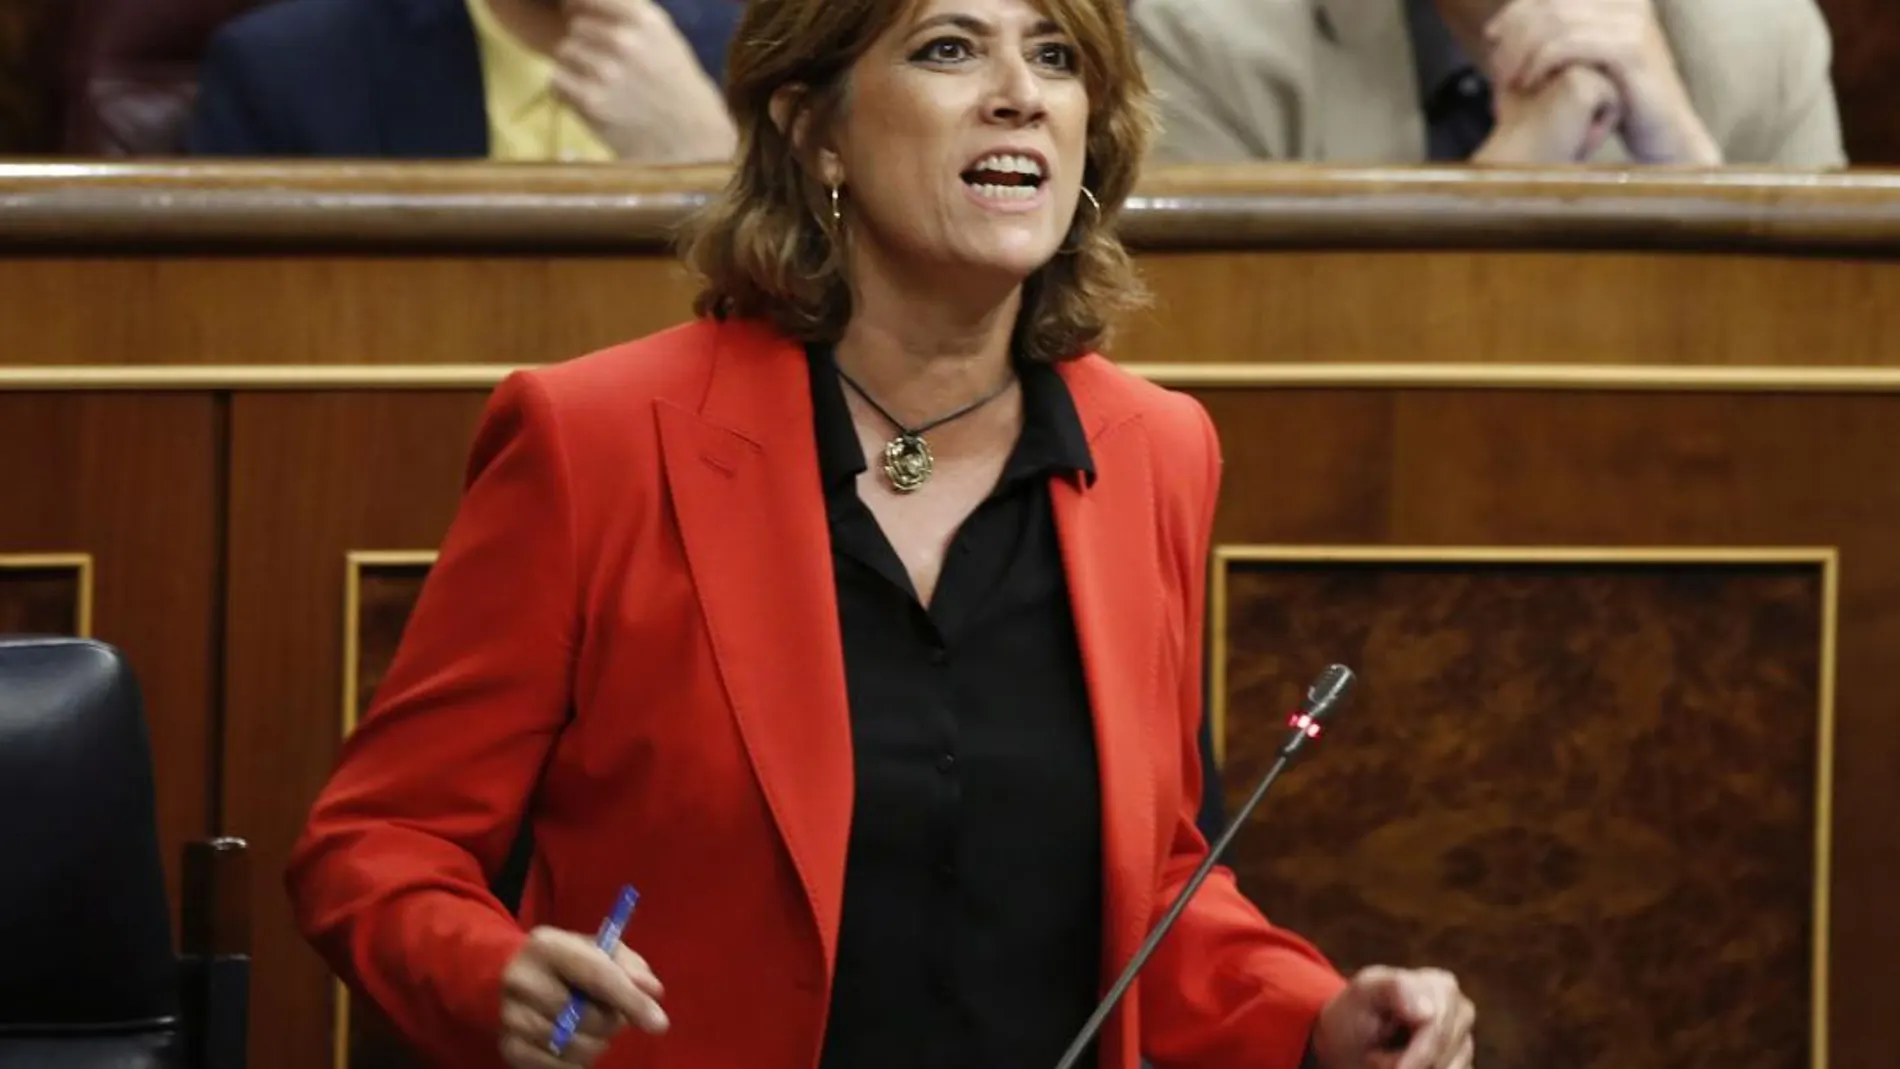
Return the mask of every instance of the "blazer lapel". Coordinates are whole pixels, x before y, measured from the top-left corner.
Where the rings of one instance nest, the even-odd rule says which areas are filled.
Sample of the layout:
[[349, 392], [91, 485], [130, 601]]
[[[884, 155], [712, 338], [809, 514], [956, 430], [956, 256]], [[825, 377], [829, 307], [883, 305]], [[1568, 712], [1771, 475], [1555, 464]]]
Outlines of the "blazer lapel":
[[754, 771], [811, 905], [827, 962], [833, 962], [853, 797], [849, 716], [827, 520], [820, 488], [805, 356], [798, 346], [752, 325], [730, 324], [710, 328], [721, 337], [706, 401], [697, 413], [662, 403], [658, 415], [667, 483], [722, 681]]
[[464, 0], [383, 0], [387, 11], [381, 16], [386, 32], [371, 41], [378, 130], [384, 155], [394, 158], [478, 158], [488, 155], [489, 143], [484, 79], [475, 31]]
[[1426, 156], [1425, 126], [1417, 86], [1415, 57], [1400, 0], [1317, 0], [1314, 88], [1315, 138], [1312, 159], [1357, 163], [1414, 162]]
[[1064, 367], [1089, 438], [1099, 477], [1087, 488], [1064, 478], [1052, 483], [1053, 505], [1091, 704], [1102, 784], [1105, 878], [1106, 976], [1117, 975], [1146, 935], [1156, 864], [1154, 753], [1174, 753], [1173, 740], [1151, 738], [1150, 725], [1155, 722], [1162, 620], [1166, 618], [1164, 595], [1155, 575], [1157, 552], [1152, 456], [1141, 422], [1132, 411], [1118, 411], [1088, 389], [1088, 377], [1100, 370]]

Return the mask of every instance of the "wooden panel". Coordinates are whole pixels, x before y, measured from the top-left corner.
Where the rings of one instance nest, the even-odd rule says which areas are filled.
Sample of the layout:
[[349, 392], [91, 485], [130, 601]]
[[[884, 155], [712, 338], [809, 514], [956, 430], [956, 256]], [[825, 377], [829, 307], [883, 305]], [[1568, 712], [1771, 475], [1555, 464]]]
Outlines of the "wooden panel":
[[[1526, 174], [1488, 170], [1396, 171], [1253, 166], [1160, 169], [1147, 176], [1124, 226], [1157, 293], [1153, 306], [1130, 322], [1112, 351], [1117, 359], [1192, 381], [1250, 366], [1325, 372], [1348, 365], [1426, 371], [1446, 365], [1504, 368], [1782, 369], [1781, 388], [1804, 388], [1840, 369], [1881, 369], [1873, 388], [1900, 387], [1900, 355], [1881, 340], [1900, 332], [1900, 304], [1883, 299], [1900, 277], [1900, 175], [1700, 177], [1665, 171]], [[131, 370], [153, 385], [448, 382], [485, 388], [507, 367], [564, 359], [683, 319], [695, 285], [666, 249], [669, 236], [721, 177], [716, 170], [222, 164], [0, 169], [0, 386], [122, 386]]]
[[[391, 394], [242, 394], [232, 400], [226, 753], [244, 756], [225, 765], [226, 831], [249, 839], [253, 853], [252, 1062], [280, 1069], [325, 1069], [332, 1065], [333, 993], [328, 971], [295, 929], [281, 881], [289, 851], [334, 760], [348, 699], [345, 682], [345, 596], [349, 554], [360, 549], [437, 546], [454, 512], [471, 435], [485, 398], [481, 393], [418, 392]], [[389, 620], [376, 616], [376, 634], [386, 637]], [[386, 640], [364, 648], [388, 651]]]
[[[1900, 333], [1900, 303], [1884, 298], [1900, 281], [1900, 263], [1877, 260], [1602, 252], [1588, 256], [1543, 252], [1375, 253], [1312, 251], [1275, 254], [1151, 253], [1143, 260], [1156, 303], [1128, 323], [1113, 349], [1118, 361], [1142, 364], [1588, 364], [1687, 367], [1900, 366], [1900, 352], [1884, 340]], [[0, 362], [17, 368], [91, 362], [118, 366], [189, 365], [309, 366], [527, 364], [563, 359], [672, 325], [687, 316], [693, 290], [681, 268], [657, 259], [415, 257], [385, 260], [312, 256], [308, 258], [76, 259], [0, 258]], [[1524, 300], [1523, 293], [1564, 293], [1565, 300]], [[111, 317], [96, 314], [100, 300], [117, 309]]]
[[35, 635], [90, 636], [92, 560], [84, 554], [0, 555], [0, 635]]
[[[121, 364], [277, 364], [532, 363], [560, 359], [675, 323], [688, 309], [691, 293], [682, 269], [656, 259], [453, 257], [322, 257], [145, 259], [0, 258], [0, 352], [8, 365], [72, 362], [78, 353], [93, 361]], [[110, 317], [97, 314], [101, 302], [116, 310]]]
[[1810, 1064], [1817, 878], [1818, 757], [1831, 711], [1823, 705], [1832, 562], [1822, 553], [1757, 561], [1754, 554], [1606, 554], [1601, 561], [1540, 563], [1510, 553], [1439, 559], [1429, 550], [1357, 560], [1236, 547], [1221, 562], [1216, 675], [1229, 715], [1222, 731], [1230, 805], [1239, 805], [1287, 737], [1282, 715], [1321, 666], [1341, 658], [1362, 674], [1357, 699], [1239, 841], [1241, 885], [1281, 921], [1316, 938], [1343, 967], [1431, 961], [1456, 970], [1481, 1009], [1478, 1063], [1507, 1069], [1758, 1066], [1803, 1069]]
[[[1814, 364], [1900, 366], [1900, 355], [1856, 327], [1873, 315], [1900, 317], [1879, 282], [1894, 268], [1885, 261], [1605, 252], [1582, 255], [1548, 251], [1377, 253], [1332, 250], [1243, 257], [1206, 252], [1150, 252], [1141, 261], [1158, 296], [1154, 307], [1132, 322], [1113, 350], [1118, 360], [1136, 362], [1569, 364], [1708, 366]], [[1563, 294], [1562, 300], [1525, 300], [1526, 293]]]
[[[0, 562], [16, 554], [83, 554], [93, 562], [76, 576], [69, 566], [0, 574], [0, 629], [85, 631], [122, 649], [139, 677], [154, 751], [157, 814], [169, 889], [176, 907], [184, 843], [210, 832], [214, 688], [218, 465], [220, 458], [218, 405], [208, 396], [41, 395], [0, 393], [0, 469]], [[81, 610], [91, 589], [89, 621]]]
[[1202, 393], [1222, 432], [1228, 464], [1217, 539], [1229, 543], [1462, 546], [1830, 546], [1840, 550], [1837, 722], [1829, 990], [1831, 1064], [1846, 1067], [1881, 1064], [1888, 1050], [1882, 993], [1900, 987], [1900, 930], [1891, 923], [1892, 888], [1900, 885], [1900, 842], [1890, 831], [1900, 747], [1900, 669], [1892, 655], [1900, 641], [1900, 407], [1900, 397], [1627, 394], [1445, 390], [1437, 391], [1227, 390]]

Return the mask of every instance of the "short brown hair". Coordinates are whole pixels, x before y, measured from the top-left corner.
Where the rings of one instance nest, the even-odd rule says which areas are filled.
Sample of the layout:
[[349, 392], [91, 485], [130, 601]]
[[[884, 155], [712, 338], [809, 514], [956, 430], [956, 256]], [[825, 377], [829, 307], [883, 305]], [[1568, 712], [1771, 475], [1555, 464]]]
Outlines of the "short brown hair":
[[[832, 120], [846, 96], [848, 70], [916, 0], [750, 0], [728, 58], [726, 98], [739, 132], [738, 160], [727, 186], [693, 221], [687, 235], [685, 259], [704, 281], [694, 309], [702, 317], [763, 319], [802, 341], [836, 341], [853, 312], [844, 264], [822, 219], [831, 218], [830, 194], [789, 134], [803, 123], [818, 131]], [[1146, 294], [1113, 226], [1136, 180], [1154, 126], [1148, 93], [1126, 25], [1125, 0], [1043, 0], [1047, 15], [1075, 40], [1090, 104], [1084, 182], [1100, 205], [1098, 214], [1085, 201], [1060, 252], [1028, 281], [1016, 338], [1025, 356], [1046, 361], [1076, 357], [1103, 345], [1115, 316], [1141, 303]], [[770, 115], [774, 94], [788, 84], [807, 88], [782, 131]]]

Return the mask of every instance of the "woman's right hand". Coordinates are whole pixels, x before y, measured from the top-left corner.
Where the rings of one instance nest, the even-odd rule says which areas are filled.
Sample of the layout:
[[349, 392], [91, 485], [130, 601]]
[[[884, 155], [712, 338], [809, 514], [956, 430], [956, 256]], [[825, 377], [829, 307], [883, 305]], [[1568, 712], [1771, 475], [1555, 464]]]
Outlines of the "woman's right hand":
[[[643, 958], [618, 943], [611, 957], [595, 947], [592, 937], [542, 926], [532, 931], [526, 944], [505, 969], [502, 978], [500, 1053], [510, 1069], [557, 1069], [568, 1066], [589, 1066], [606, 1050], [608, 1039], [629, 1023], [655, 1035], [666, 1030], [669, 1022], [659, 1003], [664, 989]], [[588, 999], [579, 1029], [558, 1058], [548, 1049], [555, 1021], [565, 1007], [572, 991]]]

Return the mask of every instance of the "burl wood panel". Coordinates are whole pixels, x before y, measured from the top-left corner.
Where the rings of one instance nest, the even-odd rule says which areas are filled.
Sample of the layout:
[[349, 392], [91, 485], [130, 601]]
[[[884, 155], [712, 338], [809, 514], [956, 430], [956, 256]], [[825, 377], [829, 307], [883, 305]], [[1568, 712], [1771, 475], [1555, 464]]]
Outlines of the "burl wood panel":
[[[241, 394], [232, 398], [225, 751], [233, 757], [224, 765], [226, 832], [248, 838], [252, 848], [253, 898], [252, 1062], [278, 1069], [325, 1069], [332, 1065], [333, 990], [328, 970], [295, 930], [281, 880], [290, 847], [333, 763], [341, 733], [346, 555], [354, 550], [431, 549], [438, 545], [456, 508], [468, 447], [486, 394], [471, 392]], [[381, 638], [364, 650], [386, 649]]]
[[[378, 563], [359, 565], [357, 618], [349, 623], [357, 657], [357, 670], [354, 682], [352, 723], [361, 721], [394, 658], [409, 617], [428, 573], [427, 564]], [[401, 1041], [395, 1030], [372, 1002], [343, 994], [348, 1032], [345, 1042], [343, 1069], [421, 1069], [421, 1064]]]
[[[21, 393], [0, 397], [0, 493], [0, 555], [89, 553], [94, 561], [93, 636], [123, 649], [140, 680], [154, 752], [157, 814], [170, 894], [176, 907], [184, 843], [206, 835], [211, 825], [216, 646], [217, 491], [221, 446], [218, 404], [210, 396], [56, 395]], [[24, 618], [0, 619], [0, 631], [14, 624], [68, 630], [70, 576], [58, 575]], [[0, 590], [22, 591], [0, 574]]]
[[1900, 842], [1891, 816], [1900, 806], [1900, 661], [1900, 447], [1900, 397], [1440, 390], [1219, 390], [1200, 393], [1222, 433], [1227, 468], [1216, 538], [1223, 543], [1442, 546], [1834, 546], [1841, 553], [1829, 1004], [1830, 1065], [1846, 1069], [1890, 1063], [1890, 992], [1900, 988], [1900, 927], [1892, 923], [1893, 889], [1900, 884]]
[[74, 567], [15, 566], [0, 555], [0, 634], [78, 635], [82, 616], [81, 600], [83, 595], [79, 570]]
[[1287, 736], [1282, 717], [1319, 666], [1341, 659], [1360, 671], [1362, 688], [1312, 755], [1278, 785], [1272, 808], [1237, 840], [1241, 886], [1277, 920], [1311, 936], [1343, 967], [1431, 963], [1452, 969], [1483, 1009], [1476, 1062], [1499, 1069], [1805, 1069], [1809, 1065], [1811, 932], [1823, 594], [1821, 567], [1233, 562], [1227, 567], [1226, 791], [1239, 806]]

